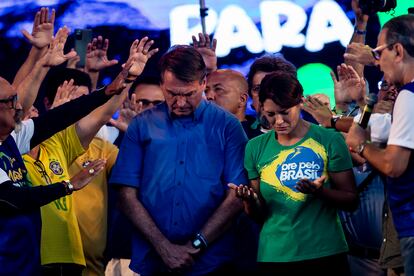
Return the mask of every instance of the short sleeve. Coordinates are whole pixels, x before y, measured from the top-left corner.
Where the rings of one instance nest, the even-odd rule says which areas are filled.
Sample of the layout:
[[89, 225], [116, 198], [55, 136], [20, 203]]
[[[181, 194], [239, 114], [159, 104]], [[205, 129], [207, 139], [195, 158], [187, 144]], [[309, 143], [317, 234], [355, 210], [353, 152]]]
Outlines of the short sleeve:
[[244, 166], [246, 170], [247, 174], [249, 180], [258, 178], [259, 177], [259, 173], [257, 170], [257, 160], [255, 160], [253, 152], [254, 151], [254, 147], [251, 139], [247, 144], [245, 150]]
[[231, 118], [226, 131], [226, 139], [225, 154], [224, 171], [223, 173], [225, 182], [228, 183], [243, 184], [247, 184], [247, 180], [244, 169], [243, 164], [245, 146], [247, 141], [247, 137], [239, 121], [238, 122], [235, 118]]
[[122, 141], [120, 149], [114, 166], [112, 170], [110, 181], [111, 184], [126, 186], [138, 187], [140, 186], [140, 182], [143, 154], [142, 146], [139, 137], [139, 124], [137, 119], [135, 119], [128, 128], [126, 133]]
[[347, 147], [345, 141], [341, 133], [336, 132], [332, 132], [328, 147], [328, 171], [334, 172], [338, 172], [350, 169], [353, 167], [351, 156]]
[[76, 130], [76, 126], [77, 125], [73, 124], [64, 130], [54, 135], [58, 135], [58, 139], [59, 139], [65, 153], [65, 157], [67, 158], [68, 162], [68, 164], [71, 164], [78, 156], [82, 155], [85, 151], [84, 147], [82, 145]]
[[16, 130], [12, 132], [11, 136], [12, 135], [20, 152], [22, 155], [28, 153], [30, 150], [30, 142], [33, 136], [34, 130], [34, 124], [32, 119], [28, 120], [22, 121], [20, 125], [16, 126]]
[[388, 140], [388, 145], [395, 145], [408, 148], [410, 149], [414, 149], [414, 129], [412, 123], [412, 114], [411, 116], [412, 107], [414, 104], [414, 93], [407, 90], [402, 90], [399, 94], [396, 101], [393, 111], [393, 119], [390, 132], [390, 136]]
[[8, 181], [10, 181], [10, 179], [7, 174], [4, 170], [0, 169], [0, 185], [5, 182]]

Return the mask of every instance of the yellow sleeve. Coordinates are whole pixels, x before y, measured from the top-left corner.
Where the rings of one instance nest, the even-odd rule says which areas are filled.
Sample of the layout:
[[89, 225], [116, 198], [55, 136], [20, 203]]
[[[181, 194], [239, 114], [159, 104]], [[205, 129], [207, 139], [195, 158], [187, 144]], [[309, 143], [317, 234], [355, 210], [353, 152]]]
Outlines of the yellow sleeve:
[[73, 124], [67, 128], [59, 133], [59, 138], [67, 159], [68, 164], [71, 164], [78, 156], [82, 155], [85, 151], [83, 147], [77, 134], [75, 124]]
[[119, 149], [114, 145], [113, 144], [106, 141], [102, 141], [105, 143], [103, 147], [104, 151], [104, 157], [105, 157], [107, 162], [106, 165], [106, 172], [108, 176], [112, 168], [115, 163]]

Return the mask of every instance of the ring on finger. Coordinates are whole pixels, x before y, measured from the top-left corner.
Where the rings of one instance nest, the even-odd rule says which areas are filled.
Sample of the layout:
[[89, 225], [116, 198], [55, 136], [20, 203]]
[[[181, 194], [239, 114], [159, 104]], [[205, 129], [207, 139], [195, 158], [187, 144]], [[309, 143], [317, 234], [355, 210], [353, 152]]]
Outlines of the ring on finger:
[[92, 167], [91, 170], [90, 168], [88, 172], [91, 176], [92, 175], [96, 172], [95, 171]]

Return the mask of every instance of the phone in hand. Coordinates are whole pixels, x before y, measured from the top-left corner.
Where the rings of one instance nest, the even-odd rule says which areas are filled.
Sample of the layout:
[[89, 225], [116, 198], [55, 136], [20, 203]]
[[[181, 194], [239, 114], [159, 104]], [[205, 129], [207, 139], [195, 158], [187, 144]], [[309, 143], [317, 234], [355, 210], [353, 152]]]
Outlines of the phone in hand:
[[90, 43], [92, 39], [92, 30], [90, 29], [75, 29], [75, 50], [79, 56], [80, 60], [77, 64], [77, 68], [81, 68], [85, 67], [86, 53], [88, 43]]

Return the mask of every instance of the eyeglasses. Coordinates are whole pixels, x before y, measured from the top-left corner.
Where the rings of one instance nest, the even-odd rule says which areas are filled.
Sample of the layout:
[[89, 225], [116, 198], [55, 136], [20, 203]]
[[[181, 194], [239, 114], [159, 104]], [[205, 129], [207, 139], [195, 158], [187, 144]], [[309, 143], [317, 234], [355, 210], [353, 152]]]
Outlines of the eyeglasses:
[[377, 47], [376, 49], [372, 49], [371, 52], [371, 53], [375, 60], [380, 60], [382, 52], [387, 48], [390, 49], [390, 47], [391, 47], [396, 43], [392, 43], [388, 44], [385, 44], [387, 45]]
[[145, 99], [141, 99], [137, 101], [140, 102], [141, 102], [143, 106], [147, 106], [151, 104], [155, 106], [156, 105], [158, 105], [164, 102], [163, 100], [155, 100], [153, 101]]
[[[18, 97], [16, 93], [15, 95], [11, 96], [8, 98], [4, 99], [0, 99], [0, 103], [2, 103], [9, 104], [9, 108], [12, 109], [16, 109], [17, 105], [17, 103]], [[11, 102], [11, 107], [10, 105]]]

